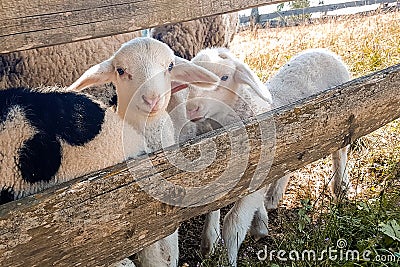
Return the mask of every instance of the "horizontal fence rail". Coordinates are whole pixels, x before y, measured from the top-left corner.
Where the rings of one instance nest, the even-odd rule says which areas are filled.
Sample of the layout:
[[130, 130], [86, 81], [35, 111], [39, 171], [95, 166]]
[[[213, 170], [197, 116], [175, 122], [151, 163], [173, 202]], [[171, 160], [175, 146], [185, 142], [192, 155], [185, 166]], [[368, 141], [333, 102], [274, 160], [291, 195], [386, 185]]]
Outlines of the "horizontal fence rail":
[[90, 0], [83, 1], [63, 0], [25, 0], [21, 1], [7, 0], [1, 0], [0, 5], [0, 54], [29, 49], [113, 35], [145, 29], [164, 24], [190, 20], [202, 17], [230, 12], [267, 4], [283, 2], [286, 0], [250, 0], [246, 1], [238, 0], [210, 1], [206, 0], [187, 1], [183, 0], [133, 0], [129, 1], [125, 0], [104, 1]]
[[[272, 13], [264, 14], [259, 14], [259, 22], [263, 23], [276, 18], [292, 16], [296, 16], [306, 14], [334, 11], [340, 9], [353, 7], [357, 7], [376, 4], [391, 3], [399, 2], [397, 0], [360, 0], [356, 1], [341, 3], [310, 7], [297, 9], [282, 11], [277, 11]], [[240, 16], [240, 23], [246, 23], [250, 22], [250, 16]]]
[[[244, 126], [236, 125], [211, 132], [187, 143], [134, 160], [123, 163], [31, 196], [0, 206], [0, 266], [106, 266], [131, 254], [174, 231], [180, 222], [190, 218], [225, 206], [248, 194], [255, 172], [266, 178], [261, 183], [265, 185], [294, 170], [323, 157], [384, 125], [400, 116], [400, 93], [400, 64], [349, 82], [293, 104], [261, 115], [246, 122]], [[185, 172], [174, 166], [170, 160], [178, 151], [190, 158], [196, 158], [202, 149], [217, 153], [211, 166], [197, 172]], [[175, 206], [166, 204], [152, 197], [152, 193], [158, 194], [163, 199], [164, 195], [183, 201], [189, 192], [178, 188], [165, 187], [166, 181], [178, 185], [194, 185], [201, 189], [187, 206]], [[239, 181], [207, 189], [210, 180], [225, 173], [227, 177], [234, 177], [239, 170], [242, 176]], [[273, 120], [275, 138], [271, 143], [270, 134], [263, 135], [261, 129], [270, 127]], [[262, 157], [262, 151], [274, 154], [272, 166], [268, 166], [270, 159]], [[210, 199], [203, 205], [204, 197], [212, 192], [214, 199]], [[234, 149], [243, 147], [242, 153], [232, 153]], [[244, 166], [243, 170], [235, 166]]]

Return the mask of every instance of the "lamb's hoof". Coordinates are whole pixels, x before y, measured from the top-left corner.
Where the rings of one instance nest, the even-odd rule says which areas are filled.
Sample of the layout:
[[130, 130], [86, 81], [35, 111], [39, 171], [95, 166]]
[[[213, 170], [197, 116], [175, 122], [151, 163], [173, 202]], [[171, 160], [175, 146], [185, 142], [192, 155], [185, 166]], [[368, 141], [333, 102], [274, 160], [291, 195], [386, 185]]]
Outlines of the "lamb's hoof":
[[268, 200], [270, 201], [266, 201], [265, 206], [267, 210], [273, 210], [278, 208], [279, 201], [278, 201]]
[[268, 224], [261, 220], [258, 222], [253, 224], [250, 229], [250, 234], [256, 241], [267, 236], [269, 232], [268, 229]]
[[262, 220], [261, 215], [263, 214], [257, 213], [256, 213], [254, 218], [250, 227], [250, 234], [256, 241], [267, 236], [269, 232], [268, 227], [268, 215], [266, 214], [265, 213]]
[[267, 228], [266, 227], [262, 229], [257, 228], [259, 229], [252, 229], [250, 230], [250, 234], [253, 238], [256, 242], [257, 241], [269, 235], [267, 234], [269, 233]]
[[209, 244], [205, 245], [206, 244], [201, 244], [200, 249], [201, 255], [204, 257], [211, 255], [215, 252], [215, 249], [217, 245], [215, 244], [211, 246]]
[[210, 246], [205, 245], [201, 245], [200, 248], [201, 254], [203, 257], [207, 257], [206, 256], [211, 254], [212, 252], [212, 248], [211, 250]]

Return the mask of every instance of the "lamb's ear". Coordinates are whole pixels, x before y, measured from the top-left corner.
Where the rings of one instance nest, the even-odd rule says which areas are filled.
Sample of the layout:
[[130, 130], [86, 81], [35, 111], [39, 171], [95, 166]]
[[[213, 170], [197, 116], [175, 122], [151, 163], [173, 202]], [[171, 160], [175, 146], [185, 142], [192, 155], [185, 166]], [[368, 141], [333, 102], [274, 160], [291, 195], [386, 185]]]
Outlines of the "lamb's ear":
[[107, 60], [103, 62], [91, 67], [77, 80], [70, 86], [69, 86], [67, 90], [76, 91], [80, 91], [83, 89], [93, 85], [99, 85], [114, 81], [115, 76], [115, 72], [111, 60]]
[[255, 73], [245, 64], [236, 60], [235, 59], [236, 70], [234, 76], [234, 80], [235, 82], [249, 85], [259, 97], [260, 97], [264, 100], [272, 104], [272, 97], [269, 91], [266, 86], [262, 83]]
[[171, 84], [172, 92], [176, 92], [183, 89], [187, 87], [187, 84], [192, 84], [201, 89], [206, 90], [215, 90], [218, 85], [220, 80], [218, 76], [204, 68], [182, 58], [175, 56], [175, 65], [171, 72]]

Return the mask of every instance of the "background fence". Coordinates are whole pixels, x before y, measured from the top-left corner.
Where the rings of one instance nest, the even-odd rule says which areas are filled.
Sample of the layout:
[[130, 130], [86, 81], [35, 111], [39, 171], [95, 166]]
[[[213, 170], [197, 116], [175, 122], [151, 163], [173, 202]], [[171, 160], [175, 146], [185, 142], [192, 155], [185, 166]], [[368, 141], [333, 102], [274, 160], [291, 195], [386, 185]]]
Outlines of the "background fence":
[[[359, 7], [377, 4], [381, 4], [384, 8], [387, 4], [394, 3], [399, 3], [399, 0], [362, 0], [358, 1], [354, 1], [342, 3], [333, 4], [316, 6], [309, 7], [282, 11], [278, 11], [266, 14], [259, 14], [258, 11], [252, 11], [252, 14], [249, 16], [240, 16], [240, 23], [245, 24], [250, 23], [251, 18], [257, 23], [273, 26], [278, 26], [276, 25], [284, 26], [285, 18], [292, 16], [298, 16], [311, 14], [318, 13], [326, 13], [330, 11], [333, 11], [346, 8]], [[282, 18], [282, 23], [275, 23], [275, 19]]]

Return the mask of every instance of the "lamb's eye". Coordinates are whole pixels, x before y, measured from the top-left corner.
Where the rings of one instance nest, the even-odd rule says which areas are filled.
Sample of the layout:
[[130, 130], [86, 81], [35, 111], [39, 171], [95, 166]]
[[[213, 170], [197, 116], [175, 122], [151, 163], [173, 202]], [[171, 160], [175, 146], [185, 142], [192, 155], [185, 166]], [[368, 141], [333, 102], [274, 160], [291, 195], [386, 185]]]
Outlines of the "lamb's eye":
[[220, 78], [222, 79], [220, 80], [225, 81], [230, 77], [228, 75], [225, 75]]
[[117, 71], [119, 75], [123, 75], [125, 73], [124, 69], [120, 68], [117, 68]]
[[168, 67], [168, 71], [171, 71], [173, 69], [174, 65], [174, 64], [175, 63], [171, 62]]

